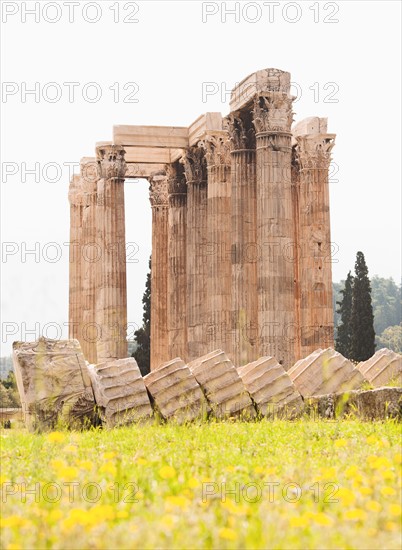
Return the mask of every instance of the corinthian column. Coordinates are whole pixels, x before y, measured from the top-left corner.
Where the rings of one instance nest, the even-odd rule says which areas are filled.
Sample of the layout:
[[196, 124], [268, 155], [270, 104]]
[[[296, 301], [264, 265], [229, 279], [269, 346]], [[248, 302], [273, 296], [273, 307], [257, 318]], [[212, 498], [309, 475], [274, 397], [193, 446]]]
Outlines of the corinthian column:
[[269, 73], [264, 91], [260, 91], [254, 102], [254, 123], [256, 131], [257, 177], [257, 241], [259, 246], [260, 258], [258, 265], [258, 320], [260, 332], [260, 354], [274, 356], [277, 360], [287, 368], [293, 365], [296, 328], [295, 324], [294, 253], [295, 247], [292, 217], [291, 166], [291, 143], [292, 99], [289, 94], [290, 74], [276, 69], [268, 69]]
[[181, 357], [185, 362], [187, 358], [187, 311], [186, 254], [186, 221], [187, 199], [187, 187], [182, 164], [176, 162], [166, 166], [168, 181], [169, 207], [168, 218], [168, 320], [167, 324], [169, 335], [169, 358]]
[[207, 265], [206, 261], [207, 227], [207, 168], [204, 151], [201, 147], [194, 146], [188, 148], [181, 159], [184, 167], [187, 185], [187, 214], [186, 255], [187, 333], [188, 346], [187, 353], [187, 360], [191, 361], [207, 353], [205, 345], [206, 290], [207, 284]]
[[258, 255], [256, 247], [256, 180], [255, 151], [255, 136], [250, 113], [246, 112], [238, 112], [229, 115], [229, 132], [231, 147], [231, 163], [232, 183], [231, 194], [232, 228], [232, 327], [233, 334], [232, 345], [232, 355], [234, 364], [238, 367], [258, 358], [257, 311], [257, 263]]
[[124, 177], [126, 172], [125, 151], [120, 145], [101, 145], [96, 148], [96, 155], [99, 173], [99, 179], [97, 187], [96, 223], [97, 231], [97, 241], [101, 248], [101, 259], [98, 264], [96, 276], [96, 320], [100, 334], [97, 344], [97, 361], [101, 362], [127, 357], [127, 340], [126, 336], [127, 324], [126, 258], [125, 247], [124, 183]]
[[70, 182], [69, 191], [68, 195], [70, 204], [70, 232], [69, 255], [69, 338], [73, 338], [77, 339], [81, 342], [82, 316], [82, 273], [81, 269], [82, 261], [82, 247], [81, 243], [83, 202], [83, 194], [81, 178], [79, 175], [73, 175]]
[[82, 245], [81, 249], [82, 251], [82, 293], [83, 297], [82, 304], [82, 334], [81, 345], [84, 356], [91, 363], [97, 363], [97, 355], [96, 350], [98, 337], [100, 337], [96, 322], [96, 273], [101, 264], [102, 258], [101, 248], [97, 242], [96, 225], [97, 183], [99, 178], [97, 163], [95, 158], [83, 158], [80, 164], [84, 201], [82, 217], [82, 235], [81, 239]]
[[211, 350], [220, 349], [224, 350], [228, 356], [232, 357], [232, 343], [230, 335], [231, 321], [232, 286], [231, 275], [231, 238], [232, 232], [231, 221], [231, 165], [229, 136], [227, 132], [222, 131], [207, 135], [200, 145], [204, 146], [208, 170], [207, 205], [207, 234], [206, 257], [207, 264], [206, 329], [204, 334], [207, 349], [204, 354]]
[[299, 229], [301, 254], [299, 259], [300, 281], [301, 356], [305, 357], [319, 347], [332, 347], [334, 327], [333, 323], [332, 272], [328, 171], [331, 160], [331, 151], [334, 145], [335, 134], [326, 134], [327, 125], [325, 119], [312, 119], [317, 124], [310, 124], [309, 133], [297, 135], [301, 128], [295, 127], [295, 137], [297, 142], [296, 151], [300, 163], [299, 212]]
[[155, 369], [161, 364], [169, 359], [168, 347], [169, 341], [167, 319], [168, 285], [168, 184], [165, 170], [151, 174], [149, 179], [150, 187], [150, 199], [152, 210], [152, 249], [151, 272], [151, 370]]

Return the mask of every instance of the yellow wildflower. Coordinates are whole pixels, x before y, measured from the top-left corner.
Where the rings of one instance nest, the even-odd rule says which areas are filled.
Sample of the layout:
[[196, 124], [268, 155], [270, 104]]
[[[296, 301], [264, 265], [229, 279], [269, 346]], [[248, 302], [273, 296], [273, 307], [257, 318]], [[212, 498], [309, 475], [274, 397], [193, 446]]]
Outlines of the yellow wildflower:
[[69, 466], [65, 466], [58, 469], [58, 473], [61, 478], [65, 481], [71, 481], [77, 479], [79, 471], [74, 467]]
[[192, 489], [198, 488], [200, 486], [200, 482], [195, 478], [193, 477], [189, 479], [187, 485], [188, 483], [188, 487]]
[[174, 516], [170, 515], [164, 515], [161, 519], [161, 524], [167, 529], [171, 529], [173, 528], [175, 523], [175, 519]]
[[165, 498], [165, 502], [168, 506], [169, 508], [172, 507], [186, 508], [189, 504], [189, 500], [186, 497], [177, 495], [170, 495]]
[[175, 477], [176, 475], [176, 471], [172, 466], [166, 465], [159, 470], [159, 474], [162, 479], [171, 479]]
[[65, 462], [59, 459], [55, 459], [50, 461], [50, 466], [55, 469], [58, 470], [65, 467]]
[[112, 476], [116, 475], [117, 470], [115, 465], [111, 462], [110, 461], [103, 464], [102, 465], [99, 470], [99, 473], [111, 474]]
[[365, 508], [369, 511], [376, 512], [380, 512], [382, 508], [379, 502], [372, 500], [371, 500], [367, 502]]
[[357, 466], [356, 465], [352, 465], [348, 467], [347, 467], [345, 471], [345, 474], [346, 478], [351, 479], [349, 478], [354, 478], [358, 475], [360, 476], [359, 470]]
[[93, 466], [92, 462], [88, 460], [79, 460], [77, 463], [80, 469], [89, 471], [92, 470]]
[[380, 493], [384, 496], [392, 496], [396, 494], [395, 488], [387, 486], [383, 486], [382, 488], [381, 486]]
[[303, 528], [308, 526], [309, 524], [308, 518], [304, 515], [300, 515], [302, 516], [295, 516], [290, 518], [289, 523], [290, 527], [298, 527]]
[[393, 516], [400, 517], [402, 516], [402, 509], [401, 505], [397, 504], [391, 504], [389, 507], [389, 514]]
[[233, 529], [227, 528], [221, 528], [219, 532], [219, 537], [226, 540], [233, 541], [237, 539], [237, 533]]
[[363, 521], [366, 519], [367, 515], [365, 511], [361, 509], [357, 508], [353, 508], [351, 509], [346, 511], [345, 514], [345, 519], [352, 521]]
[[340, 487], [336, 495], [336, 496], [342, 504], [347, 506], [354, 503], [356, 499], [355, 495], [350, 489], [342, 487]]
[[397, 464], [402, 464], [402, 453], [398, 453], [396, 454], [395, 454], [394, 458], [394, 462]]
[[342, 438], [340, 439], [335, 440], [334, 445], [337, 448], [342, 448], [347, 446], [347, 440]]
[[1, 527], [4, 528], [8, 527], [11, 528], [22, 528], [28, 526], [31, 522], [25, 518], [17, 515], [10, 515], [12, 516], [2, 518], [1, 521]]
[[385, 529], [389, 531], [396, 531], [398, 529], [398, 525], [394, 522], [390, 521], [387, 521], [385, 524]]
[[114, 451], [111, 451], [103, 453], [103, 459], [108, 460], [115, 458], [117, 455], [118, 454]]
[[64, 441], [66, 437], [65, 434], [64, 434], [60, 432], [52, 432], [48, 434], [47, 439], [49, 442], [54, 443], [60, 443]]
[[332, 518], [326, 514], [321, 512], [319, 512], [313, 515], [313, 521], [319, 525], [324, 526], [329, 526], [333, 525], [334, 522]]

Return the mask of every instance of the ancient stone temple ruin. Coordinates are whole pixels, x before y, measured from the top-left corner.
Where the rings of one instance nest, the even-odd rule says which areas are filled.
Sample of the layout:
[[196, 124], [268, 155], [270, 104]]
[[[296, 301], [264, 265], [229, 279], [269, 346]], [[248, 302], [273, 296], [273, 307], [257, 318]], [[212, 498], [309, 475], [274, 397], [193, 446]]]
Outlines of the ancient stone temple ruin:
[[151, 329], [151, 370], [178, 356], [188, 363], [216, 349], [223, 349], [236, 367], [240, 367], [265, 356], [274, 356], [286, 369], [318, 348], [333, 346], [332, 284], [328, 174], [335, 135], [327, 133], [327, 119], [312, 117], [292, 126], [293, 118], [289, 73], [275, 69], [265, 69], [252, 74], [232, 90], [229, 116], [207, 112], [188, 127], [136, 126], [114, 126], [112, 142], [97, 143], [96, 158], [82, 158], [80, 175], [73, 176], [69, 193], [71, 217], [69, 337], [79, 339], [86, 359], [92, 364], [127, 357], [127, 312], [124, 184], [127, 178], [146, 178], [149, 182], [152, 214]]

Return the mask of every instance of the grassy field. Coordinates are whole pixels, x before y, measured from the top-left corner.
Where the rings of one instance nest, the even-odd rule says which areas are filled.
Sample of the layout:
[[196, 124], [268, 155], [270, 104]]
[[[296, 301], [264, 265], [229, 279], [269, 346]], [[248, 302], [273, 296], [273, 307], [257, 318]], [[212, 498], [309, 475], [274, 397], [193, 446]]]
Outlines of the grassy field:
[[331, 548], [362, 549], [399, 549], [401, 540], [401, 426], [393, 422], [365, 423], [354, 421], [329, 422], [304, 420], [295, 422], [219, 423], [185, 426], [159, 425], [144, 427], [135, 426], [107, 431], [67, 432], [34, 435], [22, 430], [6, 430], [1, 433], [2, 531], [2, 549], [27, 548], [82, 549], [176, 548], [327, 549]]

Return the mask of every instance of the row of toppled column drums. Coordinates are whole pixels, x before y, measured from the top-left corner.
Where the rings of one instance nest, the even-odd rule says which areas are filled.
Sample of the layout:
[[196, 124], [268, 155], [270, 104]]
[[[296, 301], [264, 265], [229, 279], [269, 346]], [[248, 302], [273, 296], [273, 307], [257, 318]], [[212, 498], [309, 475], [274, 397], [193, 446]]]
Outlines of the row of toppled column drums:
[[356, 366], [333, 349], [317, 350], [294, 365], [287, 373], [274, 357], [264, 357], [237, 369], [222, 350], [216, 350], [187, 364], [179, 358], [175, 358], [143, 377], [134, 358], [126, 358], [92, 366], [85, 361], [77, 340], [57, 341], [42, 338], [36, 343], [14, 343], [14, 363], [19, 391], [28, 427], [35, 428], [53, 427], [63, 421], [72, 426], [85, 423], [93, 424], [98, 414], [107, 427], [150, 420], [154, 415], [164, 420], [182, 423], [210, 417], [221, 419], [236, 417], [246, 419], [261, 417], [295, 418], [303, 412], [304, 398], [360, 388], [366, 381], [377, 388], [397, 379], [402, 386], [402, 356], [387, 349], [380, 350], [369, 360]]

